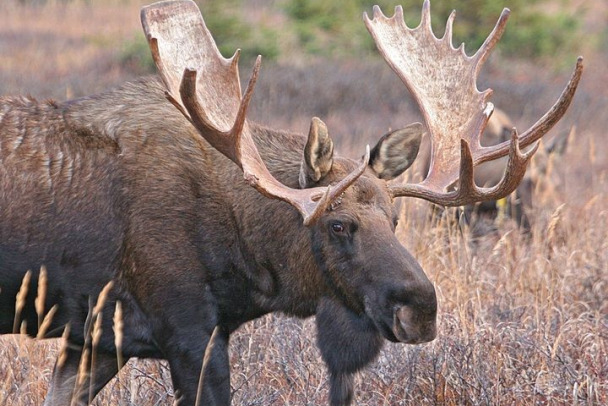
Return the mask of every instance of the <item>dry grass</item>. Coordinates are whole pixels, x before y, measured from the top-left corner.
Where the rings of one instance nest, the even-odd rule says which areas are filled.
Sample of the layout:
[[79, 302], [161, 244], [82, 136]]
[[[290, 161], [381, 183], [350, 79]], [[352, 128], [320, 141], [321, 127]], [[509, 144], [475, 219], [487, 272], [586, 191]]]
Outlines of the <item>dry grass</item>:
[[[356, 398], [357, 405], [608, 405], [608, 159], [602, 140], [608, 121], [608, 90], [596, 85], [605, 82], [605, 55], [592, 55], [574, 105], [555, 131], [565, 131], [576, 124], [578, 134], [565, 156], [550, 166], [550, 173], [537, 183], [531, 237], [523, 237], [509, 220], [497, 225], [496, 231], [474, 241], [469, 230], [458, 227], [450, 210], [440, 219], [429, 219], [425, 202], [404, 202], [398, 235], [436, 284], [440, 306], [438, 338], [433, 343], [417, 346], [387, 344], [376, 363], [359, 375]], [[27, 93], [64, 98], [68, 92], [93, 91], [133, 76], [114, 61], [118, 42], [139, 29], [135, 2], [113, 3], [108, 6], [49, 6], [41, 9], [21, 8], [10, 2], [0, 6], [0, 56], [2, 93]], [[256, 119], [304, 132], [310, 116], [319, 114], [338, 135], [338, 148], [355, 157], [367, 142], [373, 143], [384, 129], [405, 124], [418, 116], [400, 83], [385, 67], [376, 63], [347, 63], [304, 67], [264, 66], [254, 102]], [[314, 320], [297, 320], [271, 315], [246, 324], [233, 336], [230, 348], [234, 405], [325, 405], [329, 383], [315, 342]], [[0, 404], [21, 406], [41, 404], [60, 345], [59, 341], [35, 341], [18, 335], [0, 338]], [[493, 60], [483, 80], [496, 89], [495, 101], [523, 127], [546, 110], [565, 82], [566, 73], [552, 77], [524, 63], [515, 72], [503, 68], [499, 60]], [[101, 392], [94, 405], [169, 405], [173, 400], [169, 371], [165, 362], [134, 360]]]

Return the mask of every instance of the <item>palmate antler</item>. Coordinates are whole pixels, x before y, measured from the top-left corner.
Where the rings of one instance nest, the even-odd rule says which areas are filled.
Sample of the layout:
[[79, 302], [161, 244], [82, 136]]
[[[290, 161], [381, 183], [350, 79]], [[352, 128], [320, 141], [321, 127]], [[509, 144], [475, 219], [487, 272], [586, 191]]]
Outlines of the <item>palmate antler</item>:
[[[513, 128], [511, 140], [491, 147], [481, 147], [480, 138], [493, 111], [493, 105], [487, 101], [492, 93], [490, 89], [480, 92], [476, 84], [478, 74], [489, 53], [504, 31], [510, 10], [504, 9], [494, 29], [477, 52], [471, 58], [465, 54], [463, 45], [457, 49], [452, 46], [452, 26], [455, 15], [453, 11], [448, 20], [444, 36], [440, 40], [432, 33], [429, 0], [424, 1], [421, 24], [413, 30], [404, 23], [402, 7], [397, 6], [393, 17], [387, 18], [375, 5], [373, 19], [364, 14], [365, 23], [383, 57], [403, 81], [418, 103], [430, 134], [432, 147], [430, 170], [425, 180], [418, 184], [391, 185], [392, 195], [419, 197], [444, 206], [458, 206], [485, 200], [495, 200], [510, 194], [517, 186], [525, 174], [527, 163], [536, 150], [536, 144], [524, 155], [519, 149], [535, 143], [559, 121], [570, 104], [582, 74], [582, 57], [578, 60], [570, 81], [553, 107], [535, 124], [519, 137]], [[480, 188], [474, 184], [473, 168], [480, 163], [508, 155], [509, 160], [501, 182], [493, 188]], [[449, 186], [455, 189], [448, 191]]]
[[316, 221], [335, 199], [363, 173], [369, 161], [369, 150], [358, 168], [334, 186], [303, 189], [293, 189], [284, 185], [271, 175], [262, 160], [254, 143], [246, 115], [260, 67], [261, 57], [257, 58], [250, 81], [243, 97], [241, 91], [238, 68], [239, 51], [230, 59], [223, 58], [203, 20], [201, 13], [194, 2], [187, 0], [156, 3], [142, 9], [141, 19], [156, 65], [168, 91], [166, 96], [193, 124], [208, 143], [238, 165], [243, 170], [245, 179], [261, 193], [268, 197], [279, 199], [291, 204], [302, 214], [305, 226]]

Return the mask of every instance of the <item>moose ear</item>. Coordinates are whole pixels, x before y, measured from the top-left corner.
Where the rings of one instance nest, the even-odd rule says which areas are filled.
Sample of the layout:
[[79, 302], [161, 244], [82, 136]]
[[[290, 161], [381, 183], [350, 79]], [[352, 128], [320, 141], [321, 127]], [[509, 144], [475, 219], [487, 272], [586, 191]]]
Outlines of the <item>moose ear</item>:
[[402, 129], [396, 130], [388, 133], [383, 136], [371, 152], [369, 165], [380, 179], [390, 180], [395, 178], [404, 172], [414, 161], [418, 153], [424, 130], [422, 123], [413, 123]]
[[310, 128], [307, 142], [304, 151], [304, 156], [301, 165], [299, 179], [300, 187], [305, 188], [317, 182], [329, 172], [332, 166], [333, 160], [333, 142], [329, 136], [326, 125], [318, 117], [313, 117]]

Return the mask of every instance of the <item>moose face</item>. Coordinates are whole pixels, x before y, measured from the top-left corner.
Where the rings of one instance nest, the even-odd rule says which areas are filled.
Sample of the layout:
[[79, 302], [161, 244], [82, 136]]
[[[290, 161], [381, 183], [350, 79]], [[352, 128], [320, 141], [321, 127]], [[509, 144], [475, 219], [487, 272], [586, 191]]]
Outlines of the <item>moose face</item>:
[[352, 311], [369, 317], [378, 331], [389, 341], [413, 344], [434, 340], [437, 304], [435, 290], [418, 263], [400, 243], [394, 233], [397, 221], [397, 214], [384, 181], [372, 176], [363, 175], [315, 226], [312, 235], [315, 254], [325, 281], [334, 295]]
[[[398, 215], [386, 180], [394, 178], [403, 172], [415, 159], [423, 130], [420, 125], [413, 125], [405, 129], [386, 134], [374, 149], [367, 169], [330, 207], [311, 228], [312, 247], [322, 276], [333, 296], [355, 314], [369, 318], [377, 331], [390, 341], [414, 344], [433, 340], [436, 333], [435, 322], [437, 306], [435, 290], [418, 263], [400, 243], [394, 233], [397, 225]], [[323, 124], [317, 120], [313, 120], [300, 176], [305, 186], [325, 186], [338, 182], [354, 170], [357, 165], [353, 160], [333, 157], [333, 145]]]

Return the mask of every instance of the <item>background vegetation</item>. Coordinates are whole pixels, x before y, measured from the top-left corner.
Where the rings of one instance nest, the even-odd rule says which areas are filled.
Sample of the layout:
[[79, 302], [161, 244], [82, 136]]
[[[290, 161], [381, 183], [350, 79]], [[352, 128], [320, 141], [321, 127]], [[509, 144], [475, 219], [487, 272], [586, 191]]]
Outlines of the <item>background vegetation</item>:
[[[454, 32], [457, 43], [464, 42], [472, 49], [479, 47], [493, 27], [503, 8], [509, 7], [513, 15], [511, 24], [520, 28], [507, 31], [501, 42], [501, 48], [507, 55], [523, 58], [540, 58], [560, 52], [571, 52], [577, 40], [577, 30], [579, 22], [575, 16], [560, 10], [553, 13], [545, 12], [543, 8], [548, 2], [544, 0], [446, 0], [433, 2], [431, 9], [433, 26], [435, 32], [438, 37], [442, 35], [448, 17], [452, 10], [460, 10]], [[361, 10], [367, 10], [371, 14], [371, 4], [378, 4], [386, 15], [392, 15], [395, 5], [403, 4], [406, 21], [411, 28], [417, 26], [420, 20], [420, 9], [421, 1], [405, 2], [390, 0], [371, 1], [367, 0], [330, 1], [324, 0], [285, 0], [284, 7], [301, 44], [306, 51], [313, 53], [351, 55], [359, 56], [374, 50], [374, 45], [360, 21]]]
[[[253, 23], [248, 18], [251, 8], [246, 0], [225, 0], [223, 1], [197, 1], [206, 18], [207, 24], [216, 37], [222, 52], [227, 56], [237, 48], [243, 48], [242, 58], [246, 61], [260, 54], [271, 60], [294, 58], [294, 53], [303, 59], [318, 56], [325, 58], [355, 58], [375, 56], [375, 45], [361, 21], [362, 9], [371, 15], [372, 4], [378, 4], [386, 15], [392, 15], [395, 6], [404, 2], [392, 0], [285, 0], [261, 2], [271, 4], [278, 16]], [[454, 30], [456, 45], [465, 41], [469, 52], [478, 48], [492, 29], [503, 8], [508, 6], [512, 12], [510, 24], [519, 28], [507, 31], [500, 43], [500, 51], [512, 58], [540, 59], [571, 54], [581, 40], [580, 29], [580, 16], [558, 8], [550, 12], [544, 7], [551, 2], [545, 0], [446, 0], [434, 2], [431, 8], [434, 31], [438, 37], [443, 35], [446, 19], [453, 10], [460, 10]], [[125, 47], [123, 57], [125, 61], [136, 61], [151, 72], [154, 68], [143, 36], [139, 35]], [[407, 24], [412, 28], [419, 24], [421, 1], [410, 1], [403, 5]]]
[[[398, 236], [436, 284], [439, 302], [439, 336], [434, 342], [418, 346], [387, 344], [376, 363], [359, 374], [356, 405], [608, 405], [608, 155], [603, 149], [608, 118], [608, 48], [605, 35], [608, 7], [604, 0], [539, 1], [526, 8], [516, 0], [505, 3], [514, 11], [502, 44], [483, 70], [480, 88], [493, 87], [493, 101], [509, 113], [519, 129], [528, 128], [557, 98], [579, 53], [585, 54], [585, 74], [571, 109], [551, 134], [577, 129], [565, 155], [552, 161], [548, 174], [537, 180], [531, 237], [522, 236], [510, 220], [489, 223], [489, 231], [480, 237], [454, 223], [452, 211], [431, 221], [428, 203], [403, 199]], [[311, 4], [335, 9], [299, 10], [297, 1], [250, 0], [246, 2], [230, 1], [225, 9], [215, 2], [203, 4], [205, 15], [227, 56], [237, 48], [270, 47], [275, 50], [274, 62], [264, 62], [252, 106], [252, 118], [272, 126], [305, 132], [313, 114], [323, 118], [332, 132], [339, 152], [356, 158], [386, 130], [420, 119], [416, 106], [392, 71], [369, 51], [359, 13], [372, 7], [360, 1], [345, 2], [339, 10], [331, 0]], [[142, 38], [138, 10], [145, 0], [0, 1], [0, 94], [27, 94], [60, 100], [100, 92], [148, 71], [144, 63], [127, 56], [147, 53], [127, 49]], [[327, 376], [315, 343], [314, 320], [295, 320], [272, 314], [244, 326], [234, 336], [230, 348], [234, 405], [326, 405]], [[0, 337], [0, 405], [41, 405], [60, 344], [56, 341], [38, 342], [22, 336]], [[171, 405], [174, 396], [166, 362], [132, 360], [116, 379], [112, 380], [96, 401], [95, 405]], [[499, 1], [452, 2], [433, 0], [432, 8], [437, 14], [458, 7], [455, 26], [459, 40], [471, 40], [470, 51], [491, 28], [503, 4]], [[509, 36], [539, 29], [551, 47], [560, 37], [547, 34], [551, 27], [525, 22], [528, 12], [530, 20], [566, 15], [573, 19], [571, 38], [580, 38], [573, 51], [563, 44], [554, 51], [507, 52]], [[406, 13], [410, 26], [418, 23], [420, 2], [407, 3]], [[513, 47], [534, 47], [537, 39], [518, 38]], [[445, 14], [438, 15], [436, 32], [440, 35]], [[341, 25], [326, 17], [333, 14], [342, 21]], [[246, 63], [242, 77], [249, 76]], [[408, 176], [417, 177], [415, 167]], [[310, 37], [300, 35], [309, 29]]]

